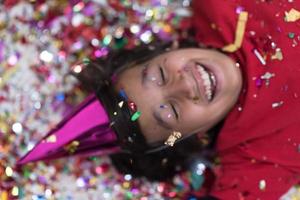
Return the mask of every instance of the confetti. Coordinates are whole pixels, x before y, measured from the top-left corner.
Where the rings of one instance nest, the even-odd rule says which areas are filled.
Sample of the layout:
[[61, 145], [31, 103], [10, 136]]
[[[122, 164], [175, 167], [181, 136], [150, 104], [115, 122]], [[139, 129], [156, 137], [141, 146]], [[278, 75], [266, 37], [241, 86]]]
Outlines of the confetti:
[[263, 191], [266, 190], [266, 181], [264, 180], [260, 180], [259, 183], [259, 189]]
[[295, 22], [300, 19], [300, 12], [297, 10], [293, 8], [288, 12], [285, 12], [285, 21], [290, 22]]
[[281, 60], [279, 61], [283, 60], [283, 56], [282, 52], [280, 48], [276, 48], [276, 51], [274, 55], [272, 55], [271, 59], [274, 60]]
[[140, 117], [141, 113], [140, 111], [136, 111], [131, 117], [131, 121], [135, 121]]
[[257, 49], [254, 49], [253, 51], [255, 55], [261, 63], [262, 65], [266, 65], [266, 62], [262, 55], [261, 55]]
[[283, 101], [278, 102], [272, 103], [272, 108], [277, 108], [283, 105]]
[[[88, 159], [75, 158], [51, 161], [47, 165], [42, 162], [30, 164], [18, 171], [13, 168], [16, 160], [33, 148], [38, 138], [42, 138], [46, 132], [53, 128], [62, 118], [67, 113], [85, 97], [74, 77], [69, 75], [70, 71], [74, 73], [81, 73], [83, 68], [93, 59], [105, 57], [111, 49], [130, 48], [138, 44], [152, 42], [154, 34], [163, 39], [171, 40], [177, 37], [175, 30], [180, 30], [182, 15], [190, 11], [187, 7], [185, 12], [176, 12], [185, 9], [183, 5], [190, 5], [189, 0], [181, 1], [102, 1], [53, 1], [49, 0], [43, 1], [29, 0], [31, 1], [12, 1], [11, 6], [7, 8], [0, 4], [0, 34], [5, 36], [0, 41], [0, 102], [7, 106], [0, 106], [0, 131], [5, 137], [1, 138], [0, 147], [1, 163], [0, 168], [4, 177], [0, 182], [0, 195], [1, 200], [16, 199], [76, 199], [80, 193], [78, 186], [90, 190], [90, 199], [119, 199], [127, 196], [133, 199], [160, 199], [169, 198], [169, 195], [178, 196], [189, 190], [189, 185], [185, 184], [184, 189], [180, 190], [175, 185], [168, 187], [161, 193], [156, 190], [156, 185], [144, 180], [137, 180], [117, 173], [107, 157]], [[79, 144], [75, 143], [66, 146], [68, 153], [75, 152]], [[53, 143], [59, 139], [50, 135], [45, 141]], [[124, 182], [128, 185], [127, 189], [122, 188]], [[10, 23], [3, 22], [2, 13], [5, 21], [9, 21]], [[8, 179], [4, 176], [10, 175]]]
[[57, 140], [56, 135], [50, 135], [50, 136], [46, 138], [46, 142], [51, 143], [55, 143]]
[[124, 89], [122, 89], [119, 91], [119, 95], [125, 100], [128, 100], [128, 98], [126, 94]]

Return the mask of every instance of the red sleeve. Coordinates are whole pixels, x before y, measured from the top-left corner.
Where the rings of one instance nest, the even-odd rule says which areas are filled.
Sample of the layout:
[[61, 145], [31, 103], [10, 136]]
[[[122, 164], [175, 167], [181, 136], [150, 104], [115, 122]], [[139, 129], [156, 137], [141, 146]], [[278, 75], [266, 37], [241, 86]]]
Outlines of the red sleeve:
[[232, 158], [227, 158], [227, 163], [222, 165], [222, 167], [220, 170], [219, 175], [213, 189], [210, 194], [211, 195], [221, 199], [228, 200], [237, 200], [278, 199], [285, 193], [294, 185], [297, 184], [297, 180], [293, 172], [281, 166], [277, 165], [273, 163], [258, 161], [251, 159], [243, 158], [243, 152], [237, 153], [236, 151], [241, 151], [238, 149], [232, 149], [232, 151], [235, 151]]

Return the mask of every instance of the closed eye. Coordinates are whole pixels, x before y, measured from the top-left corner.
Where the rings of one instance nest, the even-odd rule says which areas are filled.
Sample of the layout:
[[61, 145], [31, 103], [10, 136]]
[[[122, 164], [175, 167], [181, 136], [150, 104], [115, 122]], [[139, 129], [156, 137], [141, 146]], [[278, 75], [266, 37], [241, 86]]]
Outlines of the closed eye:
[[178, 120], [179, 116], [177, 111], [176, 111], [175, 107], [172, 103], [170, 104], [173, 111], [177, 120]]
[[164, 84], [166, 82], [166, 78], [162, 67], [160, 66], [159, 68], [161, 77]]

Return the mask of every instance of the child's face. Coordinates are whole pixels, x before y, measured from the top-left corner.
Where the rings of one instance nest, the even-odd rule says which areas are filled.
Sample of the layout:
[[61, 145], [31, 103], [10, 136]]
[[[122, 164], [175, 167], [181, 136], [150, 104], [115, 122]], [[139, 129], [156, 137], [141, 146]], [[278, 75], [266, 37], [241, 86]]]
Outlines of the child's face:
[[135, 102], [138, 110], [142, 112], [138, 121], [143, 132], [148, 142], [164, 141], [170, 135], [173, 130], [181, 132], [184, 136], [196, 133], [205, 132], [211, 128], [224, 118], [236, 102], [241, 89], [242, 81], [240, 70], [232, 60], [225, 55], [213, 50], [191, 48], [168, 52], [156, 57], [143, 65], [134, 67], [126, 70], [120, 74], [117, 84], [117, 89], [123, 88], [131, 101]]

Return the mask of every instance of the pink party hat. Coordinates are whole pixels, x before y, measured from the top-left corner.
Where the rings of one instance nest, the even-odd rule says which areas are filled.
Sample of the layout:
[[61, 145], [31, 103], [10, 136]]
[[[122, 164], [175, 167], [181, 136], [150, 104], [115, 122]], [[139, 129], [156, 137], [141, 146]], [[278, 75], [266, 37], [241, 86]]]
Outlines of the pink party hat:
[[18, 161], [17, 165], [25, 164], [33, 161], [57, 159], [57, 158], [74, 155], [88, 156], [92, 156], [108, 154], [119, 152], [121, 149], [118, 143], [118, 139], [114, 131], [110, 127], [110, 122], [106, 112], [102, 105], [95, 95], [90, 95], [70, 114], [42, 139], [37, 143], [35, 147]]

